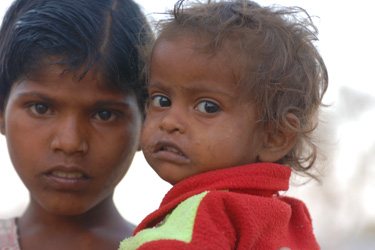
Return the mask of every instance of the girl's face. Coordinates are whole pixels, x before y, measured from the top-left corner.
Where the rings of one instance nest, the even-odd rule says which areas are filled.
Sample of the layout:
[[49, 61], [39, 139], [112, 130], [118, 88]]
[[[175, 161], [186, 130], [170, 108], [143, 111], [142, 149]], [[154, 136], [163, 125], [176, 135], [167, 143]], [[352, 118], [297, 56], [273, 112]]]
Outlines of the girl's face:
[[112, 195], [115, 187], [127, 172], [137, 148], [140, 139], [141, 117], [135, 96], [119, 92], [111, 91], [102, 84], [97, 76], [89, 72], [81, 81], [75, 81], [71, 72], [61, 74], [63, 67], [59, 66], [50, 66], [45, 68], [37, 75], [28, 79], [22, 79], [12, 87], [4, 113], [0, 114], [1, 131], [6, 137], [8, 147], [11, 160], [18, 174], [30, 192], [31, 198], [31, 204], [41, 207], [51, 213], [65, 215], [76, 215], [84, 213], [105, 200], [112, 200]]
[[149, 94], [151, 99], [149, 108], [142, 132], [142, 149], [148, 162], [162, 179], [174, 184], [187, 177], [211, 170], [225, 168], [257, 162], [258, 156], [262, 149], [262, 139], [256, 129], [256, 123], [257, 119], [255, 107], [247, 100], [241, 97], [240, 89], [236, 88], [237, 79], [231, 70], [230, 59], [226, 53], [220, 53], [213, 58], [193, 48], [196, 44], [194, 40], [187, 35], [179, 39], [163, 40], [156, 47], [152, 56], [150, 78]]

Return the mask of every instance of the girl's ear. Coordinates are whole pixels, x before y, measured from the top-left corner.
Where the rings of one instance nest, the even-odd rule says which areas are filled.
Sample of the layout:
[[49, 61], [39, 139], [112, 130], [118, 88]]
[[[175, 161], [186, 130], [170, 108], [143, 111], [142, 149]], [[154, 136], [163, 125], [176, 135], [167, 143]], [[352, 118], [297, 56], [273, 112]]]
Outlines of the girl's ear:
[[5, 135], [5, 127], [4, 112], [2, 111], [0, 111], [0, 133], [4, 135]]
[[142, 151], [141, 142], [141, 138], [140, 136], [138, 142], [138, 146], [137, 150], [138, 152]]
[[[274, 128], [266, 128], [264, 134], [265, 138], [264, 139], [264, 143], [263, 147], [258, 156], [258, 160], [261, 162], [277, 162], [291, 151], [295, 144], [298, 137], [298, 133], [296, 131], [289, 128], [284, 124], [282, 128], [275, 131]], [[297, 129], [301, 126], [298, 119], [294, 114], [288, 113], [287, 115], [287, 119], [292, 126]]]

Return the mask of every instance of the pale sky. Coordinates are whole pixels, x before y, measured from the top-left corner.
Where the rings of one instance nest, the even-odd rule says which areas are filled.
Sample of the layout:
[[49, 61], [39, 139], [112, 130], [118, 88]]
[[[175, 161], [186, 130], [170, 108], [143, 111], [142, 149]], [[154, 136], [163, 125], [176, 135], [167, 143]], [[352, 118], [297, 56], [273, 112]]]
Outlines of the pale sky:
[[[259, 0], [260, 5], [267, 5], [274, 4], [299, 6], [305, 8], [312, 17], [320, 32], [318, 47], [327, 66], [330, 79], [329, 88], [325, 98], [325, 103], [332, 105], [328, 109], [327, 120], [335, 122], [332, 132], [332, 136], [336, 140], [330, 141], [333, 151], [327, 153], [333, 158], [326, 168], [329, 175], [323, 187], [312, 185], [297, 187], [292, 193], [307, 203], [314, 221], [315, 230], [318, 240], [325, 241], [329, 235], [336, 235], [337, 240], [348, 241], [346, 234], [356, 238], [369, 221], [375, 226], [375, 199], [370, 197], [374, 197], [375, 189], [374, 179], [375, 175], [375, 157], [370, 159], [363, 171], [367, 171], [365, 175], [373, 177], [367, 182], [359, 182], [364, 187], [359, 189], [355, 197], [360, 197], [355, 201], [337, 201], [336, 208], [320, 194], [330, 192], [324, 190], [335, 190], [332, 196], [346, 197], [348, 190], [354, 190], [349, 185], [359, 171], [356, 167], [363, 157], [375, 155], [375, 134], [374, 130], [375, 118], [375, 80], [374, 76], [375, 62], [375, 37], [372, 0], [343, 1], [335, 0]], [[134, 223], [139, 223], [143, 217], [157, 208], [163, 196], [171, 186], [160, 180], [143, 159], [142, 154], [138, 153], [129, 172], [117, 188], [115, 195], [115, 201], [123, 216]], [[0, 135], [0, 218], [16, 216], [21, 214], [28, 201], [28, 193], [14, 171], [8, 157], [4, 137]], [[144, 8], [144, 13], [155, 13], [164, 12], [166, 8], [171, 8], [175, 1], [169, 0], [137, 0]], [[358, 212], [358, 217], [343, 221], [349, 211], [354, 210], [346, 207], [355, 202]], [[0, 7], [1, 18], [5, 10], [10, 4], [12, 0], [1, 0]], [[333, 216], [326, 216], [331, 208]], [[154, 19], [161, 15], [152, 15]], [[327, 249], [340, 249], [332, 247]]]

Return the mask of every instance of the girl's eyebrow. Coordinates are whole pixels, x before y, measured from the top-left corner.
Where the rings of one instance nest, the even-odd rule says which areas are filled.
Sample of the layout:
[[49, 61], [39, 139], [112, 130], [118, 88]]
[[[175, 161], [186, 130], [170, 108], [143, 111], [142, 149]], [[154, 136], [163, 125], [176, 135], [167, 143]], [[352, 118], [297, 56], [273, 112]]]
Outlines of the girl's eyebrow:
[[[99, 107], [110, 106], [121, 106], [127, 108], [131, 105], [126, 101], [104, 100], [100, 100], [100, 101], [95, 102], [93, 106]], [[37, 97], [47, 102], [52, 102], [56, 101], [56, 100], [38, 92], [22, 92], [17, 94], [20, 97]]]
[[52, 102], [53, 100], [53, 99], [49, 97], [38, 92], [22, 92], [17, 94], [19, 95], [17, 96], [22, 97], [38, 97], [43, 100], [47, 102]]
[[94, 105], [99, 107], [106, 106], [121, 106], [127, 108], [130, 106], [131, 106], [128, 102], [124, 101], [123, 102], [121, 101], [107, 100], [109, 101], [99, 101], [94, 104]]

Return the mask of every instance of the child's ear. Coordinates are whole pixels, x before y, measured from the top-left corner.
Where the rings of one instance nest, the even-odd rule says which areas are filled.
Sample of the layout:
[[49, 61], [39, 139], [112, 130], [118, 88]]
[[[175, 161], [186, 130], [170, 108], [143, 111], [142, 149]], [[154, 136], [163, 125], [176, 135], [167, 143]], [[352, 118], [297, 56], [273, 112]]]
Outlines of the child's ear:
[[[277, 162], [291, 151], [295, 144], [298, 137], [298, 133], [289, 128], [285, 128], [286, 125], [283, 125], [285, 129], [280, 129], [276, 131], [271, 128], [266, 128], [265, 133], [265, 138], [263, 147], [258, 156], [258, 160], [261, 162]], [[287, 119], [292, 126], [297, 129], [301, 126], [298, 119], [294, 114], [288, 113], [287, 115]]]
[[5, 135], [5, 124], [4, 115], [3, 111], [0, 110], [0, 133], [4, 135]]

